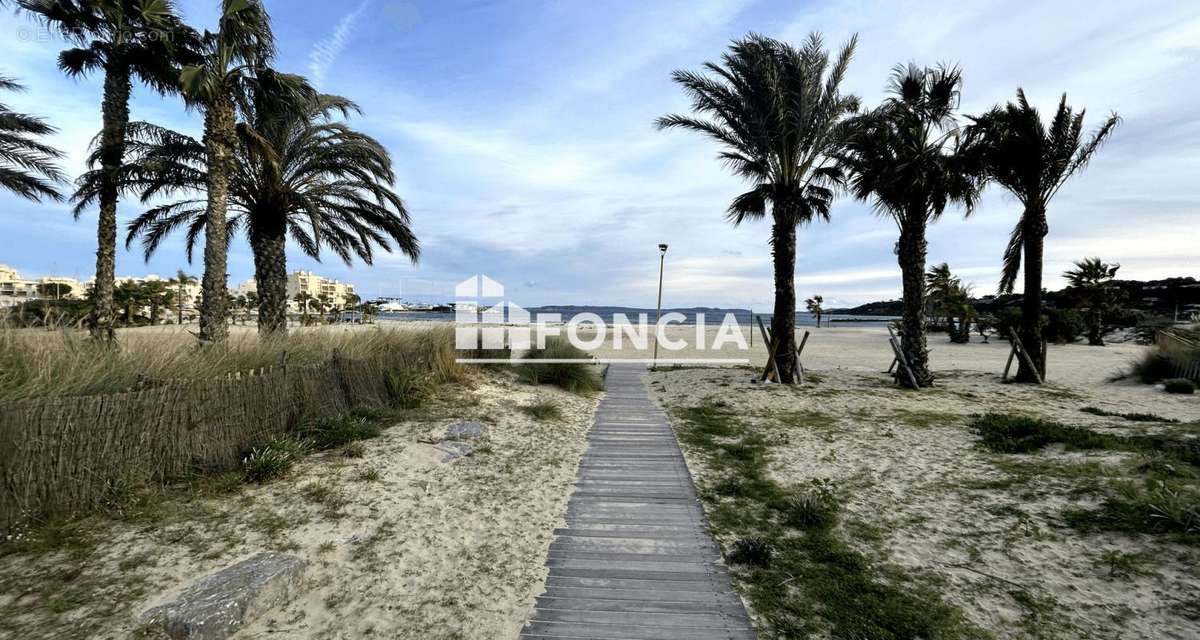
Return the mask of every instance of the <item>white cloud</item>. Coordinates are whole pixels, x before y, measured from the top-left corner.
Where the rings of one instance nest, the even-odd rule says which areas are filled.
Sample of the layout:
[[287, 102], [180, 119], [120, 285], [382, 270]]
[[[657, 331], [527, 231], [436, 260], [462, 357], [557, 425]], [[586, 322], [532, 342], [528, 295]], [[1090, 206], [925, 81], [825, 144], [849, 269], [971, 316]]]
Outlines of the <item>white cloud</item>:
[[310, 79], [314, 86], [319, 87], [323, 84], [327, 74], [347, 45], [358, 21], [372, 0], [363, 0], [354, 10], [344, 16], [338, 23], [332, 34], [315, 44], [309, 55], [309, 69]]

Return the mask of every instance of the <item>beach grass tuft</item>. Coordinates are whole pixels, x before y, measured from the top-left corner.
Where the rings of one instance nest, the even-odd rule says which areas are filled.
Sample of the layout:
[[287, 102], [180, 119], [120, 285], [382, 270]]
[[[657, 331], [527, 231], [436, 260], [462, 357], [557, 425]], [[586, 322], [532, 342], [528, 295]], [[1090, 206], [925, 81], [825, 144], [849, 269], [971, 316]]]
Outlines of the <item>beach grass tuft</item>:
[[[546, 346], [529, 350], [525, 355], [521, 364], [517, 366], [517, 373], [523, 381], [533, 384], [547, 384], [559, 387], [573, 393], [588, 394], [603, 390], [603, 382], [595, 370], [595, 366], [586, 361], [590, 359], [587, 353], [562, 339], [552, 339], [547, 341]], [[543, 360], [551, 360], [555, 362], [538, 362]], [[564, 360], [572, 360], [575, 362], [561, 362]]]

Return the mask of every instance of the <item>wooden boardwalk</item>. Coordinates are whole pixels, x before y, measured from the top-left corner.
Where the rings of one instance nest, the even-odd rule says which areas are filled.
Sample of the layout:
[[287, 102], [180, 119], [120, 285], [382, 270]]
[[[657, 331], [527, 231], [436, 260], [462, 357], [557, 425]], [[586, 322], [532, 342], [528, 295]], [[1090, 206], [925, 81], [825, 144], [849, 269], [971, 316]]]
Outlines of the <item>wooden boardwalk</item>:
[[732, 590], [726, 568], [721, 563], [719, 550], [709, 535], [685, 462], [664, 414], [649, 397], [641, 379], [644, 366], [614, 365], [608, 370], [607, 393], [598, 408], [565, 517], [567, 528], [557, 530], [548, 557], [549, 576], [545, 593], [538, 598], [520, 640], [583, 638], [599, 640], [739, 640], [755, 638], [743, 605]]

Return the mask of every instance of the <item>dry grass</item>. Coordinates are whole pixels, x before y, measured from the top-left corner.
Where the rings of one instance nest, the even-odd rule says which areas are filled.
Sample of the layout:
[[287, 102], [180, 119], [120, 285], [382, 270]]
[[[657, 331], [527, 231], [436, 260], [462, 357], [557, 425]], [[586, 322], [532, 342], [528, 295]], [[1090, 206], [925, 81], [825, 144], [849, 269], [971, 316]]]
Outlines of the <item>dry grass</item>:
[[335, 352], [346, 359], [363, 359], [380, 354], [402, 352], [429, 361], [435, 377], [447, 380], [458, 379], [463, 373], [454, 361], [452, 329], [440, 327], [341, 331], [309, 331], [274, 340], [261, 340], [251, 333], [233, 335], [224, 346], [201, 345], [189, 334], [150, 330], [124, 332], [115, 348], [99, 345], [90, 340], [85, 332], [66, 331], [53, 333], [22, 329], [0, 328], [0, 403], [35, 397], [105, 394], [130, 390], [142, 381], [155, 384], [172, 380], [208, 379], [279, 364], [284, 351], [289, 365], [315, 364], [329, 360]]

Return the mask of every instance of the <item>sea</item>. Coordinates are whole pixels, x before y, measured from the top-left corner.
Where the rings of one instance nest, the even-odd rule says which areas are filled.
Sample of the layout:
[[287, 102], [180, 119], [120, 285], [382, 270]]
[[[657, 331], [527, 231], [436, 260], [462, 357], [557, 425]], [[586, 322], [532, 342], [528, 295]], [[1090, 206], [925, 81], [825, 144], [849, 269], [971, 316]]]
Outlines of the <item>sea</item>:
[[[639, 315], [644, 313], [651, 322], [655, 318], [656, 309], [608, 306], [544, 306], [526, 309], [534, 319], [557, 313], [563, 322], [581, 313], [591, 313], [600, 317], [605, 323], [612, 324], [615, 317], [622, 314], [632, 322], [637, 322]], [[662, 309], [662, 314], [679, 313], [686, 319], [678, 324], [693, 325], [702, 313], [706, 324], [716, 326], [722, 322], [727, 314], [732, 314], [740, 325], [752, 325], [759, 319], [769, 324], [773, 314], [756, 312], [746, 309], [735, 309], [694, 307]], [[822, 325], [849, 327], [883, 327], [888, 322], [898, 318], [894, 316], [875, 316], [832, 314], [822, 314]], [[397, 321], [455, 321], [454, 312], [436, 312], [406, 311], [379, 313], [378, 319]], [[796, 314], [797, 326], [816, 326], [816, 316], [806, 312]]]

